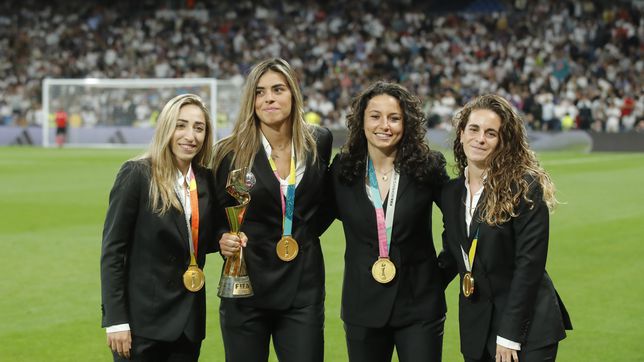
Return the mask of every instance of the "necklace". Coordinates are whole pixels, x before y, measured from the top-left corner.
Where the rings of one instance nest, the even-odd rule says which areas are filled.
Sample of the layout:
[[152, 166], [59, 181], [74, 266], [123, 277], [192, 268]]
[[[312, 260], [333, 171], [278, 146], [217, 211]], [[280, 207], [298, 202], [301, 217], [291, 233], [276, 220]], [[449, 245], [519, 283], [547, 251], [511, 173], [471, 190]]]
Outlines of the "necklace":
[[388, 171], [384, 173], [379, 172], [377, 172], [381, 174], [381, 178], [383, 181], [387, 181], [389, 177], [388, 176], [393, 170], [393, 168]]

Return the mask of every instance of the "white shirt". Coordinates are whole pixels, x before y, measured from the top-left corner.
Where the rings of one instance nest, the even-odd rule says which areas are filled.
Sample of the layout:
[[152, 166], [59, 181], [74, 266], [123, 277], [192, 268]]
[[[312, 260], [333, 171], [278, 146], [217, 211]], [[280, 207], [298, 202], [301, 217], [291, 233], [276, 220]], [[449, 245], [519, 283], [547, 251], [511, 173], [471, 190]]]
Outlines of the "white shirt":
[[[191, 216], [191, 207], [189, 191], [189, 186], [191, 174], [192, 169], [191, 164], [188, 171], [185, 177], [178, 169], [177, 172], [178, 173], [175, 186], [175, 190], [180, 201], [184, 209], [184, 213], [186, 217], [186, 222], [189, 223]], [[112, 333], [125, 331], [129, 331], [130, 329], [129, 323], [125, 323], [123, 324], [115, 325], [106, 327], [106, 333]], [[191, 234], [191, 229], [192, 228], [188, 227], [189, 234]], [[190, 239], [191, 241], [191, 235], [189, 235]]]
[[[303, 176], [306, 169], [306, 164], [301, 160], [297, 160], [296, 169], [296, 181], [295, 186], [298, 186]], [[270, 144], [262, 132], [261, 136], [262, 144], [266, 153], [269, 158], [272, 153], [272, 148]], [[288, 176], [286, 180], [278, 177], [279, 182], [282, 189], [282, 193], [286, 195], [287, 191], [288, 183]], [[292, 156], [294, 156], [294, 149], [292, 145]]]
[[[465, 205], [465, 219], [467, 227], [468, 233], [469, 231], [471, 222], [473, 217], [474, 211], [477, 206], [483, 191], [484, 187], [482, 187], [472, 196], [468, 180], [468, 167], [466, 166], [464, 171], [465, 179], [465, 186], [467, 191], [467, 195]], [[521, 345], [520, 343], [509, 340], [497, 335], [496, 343], [504, 347], [515, 350], [521, 350]]]
[[484, 187], [483, 186], [472, 196], [468, 180], [468, 167], [466, 166], [464, 171], [465, 179], [465, 186], [467, 191], [467, 195], [465, 205], [465, 219], [468, 232], [469, 234], [469, 230], [473, 215], [483, 191]]
[[[177, 177], [175, 187], [175, 191], [183, 207], [187, 225], [191, 224], [190, 223], [192, 210], [191, 208], [191, 204], [189, 186], [190, 185], [192, 168], [190, 164], [187, 174], [185, 176], [179, 171], [177, 171]], [[191, 233], [191, 229], [189, 226], [188, 229], [189, 233]], [[191, 235], [189, 235], [189, 236], [191, 240]]]

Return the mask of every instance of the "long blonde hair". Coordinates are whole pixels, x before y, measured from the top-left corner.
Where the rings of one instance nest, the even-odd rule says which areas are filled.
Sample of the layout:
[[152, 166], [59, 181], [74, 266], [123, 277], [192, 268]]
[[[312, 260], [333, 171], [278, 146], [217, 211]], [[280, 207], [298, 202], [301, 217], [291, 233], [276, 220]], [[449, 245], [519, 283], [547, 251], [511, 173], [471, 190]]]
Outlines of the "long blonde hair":
[[529, 179], [538, 184], [542, 192], [542, 198], [550, 211], [554, 210], [558, 202], [555, 196], [555, 186], [547, 172], [541, 167], [534, 152], [529, 149], [524, 122], [507, 100], [497, 95], [487, 94], [473, 99], [457, 112], [453, 119], [453, 123], [456, 128], [456, 137], [453, 146], [454, 155], [459, 175], [463, 176], [467, 161], [460, 139], [469, 119], [470, 114], [475, 110], [489, 110], [498, 115], [501, 120], [498, 145], [490, 155], [484, 183], [485, 187], [485, 196], [482, 200], [481, 220], [491, 225], [497, 225], [517, 216], [515, 209], [522, 198], [532, 206], [535, 200], [528, 199], [528, 192], [531, 186]]
[[212, 155], [213, 134], [210, 114], [207, 107], [199, 96], [192, 94], [184, 94], [175, 97], [167, 102], [158, 116], [156, 130], [147, 151], [136, 159], [150, 159], [151, 167], [151, 179], [149, 193], [150, 205], [153, 212], [163, 214], [173, 207], [182, 211], [182, 207], [176, 195], [175, 188], [178, 166], [171, 145], [172, 140], [181, 108], [187, 105], [196, 105], [202, 110], [206, 123], [206, 131], [202, 147], [192, 160], [192, 164], [207, 167]]
[[261, 138], [259, 125], [260, 121], [255, 112], [256, 89], [260, 79], [266, 72], [273, 71], [283, 75], [288, 84], [292, 95], [292, 109], [291, 113], [292, 129], [292, 137], [297, 159], [305, 161], [310, 152], [314, 161], [318, 158], [313, 133], [314, 126], [306, 124], [304, 119], [303, 98], [297, 80], [296, 74], [288, 62], [280, 58], [269, 58], [255, 65], [250, 72], [246, 80], [243, 90], [239, 114], [231, 134], [217, 142], [215, 146], [212, 168], [216, 171], [225, 157], [232, 152], [231, 168], [252, 167], [255, 155], [261, 145]]

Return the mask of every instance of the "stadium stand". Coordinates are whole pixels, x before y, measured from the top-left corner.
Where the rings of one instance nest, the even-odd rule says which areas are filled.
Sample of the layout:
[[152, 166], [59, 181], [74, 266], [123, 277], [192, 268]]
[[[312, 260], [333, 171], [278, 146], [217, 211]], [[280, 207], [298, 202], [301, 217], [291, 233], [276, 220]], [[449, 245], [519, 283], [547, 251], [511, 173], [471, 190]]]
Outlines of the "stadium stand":
[[[644, 111], [643, 73], [644, 3], [640, 1], [475, 0], [447, 2], [406, 0], [391, 2], [382, 0], [358, 1], [332, 0], [323, 2], [283, 0], [197, 1], [141, 1], [137, 2], [24, 0], [0, 3], [0, 125], [21, 126], [41, 124], [39, 113], [42, 80], [46, 77], [61, 78], [91, 77], [104, 78], [198, 77], [242, 80], [247, 70], [256, 60], [270, 56], [283, 56], [299, 69], [308, 111], [318, 113], [321, 123], [332, 128], [342, 128], [351, 97], [373, 79], [384, 79], [401, 83], [420, 96], [425, 104], [429, 126], [450, 129], [449, 120], [455, 109], [476, 94], [493, 91], [510, 99], [525, 115], [530, 129], [564, 130], [574, 128], [613, 132], [641, 129]], [[103, 120], [83, 121], [82, 126], [100, 125]]]

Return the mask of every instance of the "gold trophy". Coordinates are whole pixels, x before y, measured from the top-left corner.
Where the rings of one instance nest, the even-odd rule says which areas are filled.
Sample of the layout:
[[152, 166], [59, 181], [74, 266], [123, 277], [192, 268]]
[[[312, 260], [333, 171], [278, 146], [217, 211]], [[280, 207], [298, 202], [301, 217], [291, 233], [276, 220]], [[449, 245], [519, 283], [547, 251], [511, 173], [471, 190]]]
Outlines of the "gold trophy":
[[[244, 168], [233, 170], [229, 173], [226, 187], [226, 191], [236, 199], [239, 205], [226, 207], [225, 210], [232, 234], [239, 234], [244, 217], [251, 198], [249, 191], [254, 186], [256, 181], [254, 176], [245, 166]], [[253, 295], [253, 291], [246, 267], [245, 261], [243, 255], [243, 247], [239, 252], [232, 256], [226, 259], [220, 280], [218, 290], [218, 296], [222, 298], [238, 298], [249, 297]]]

